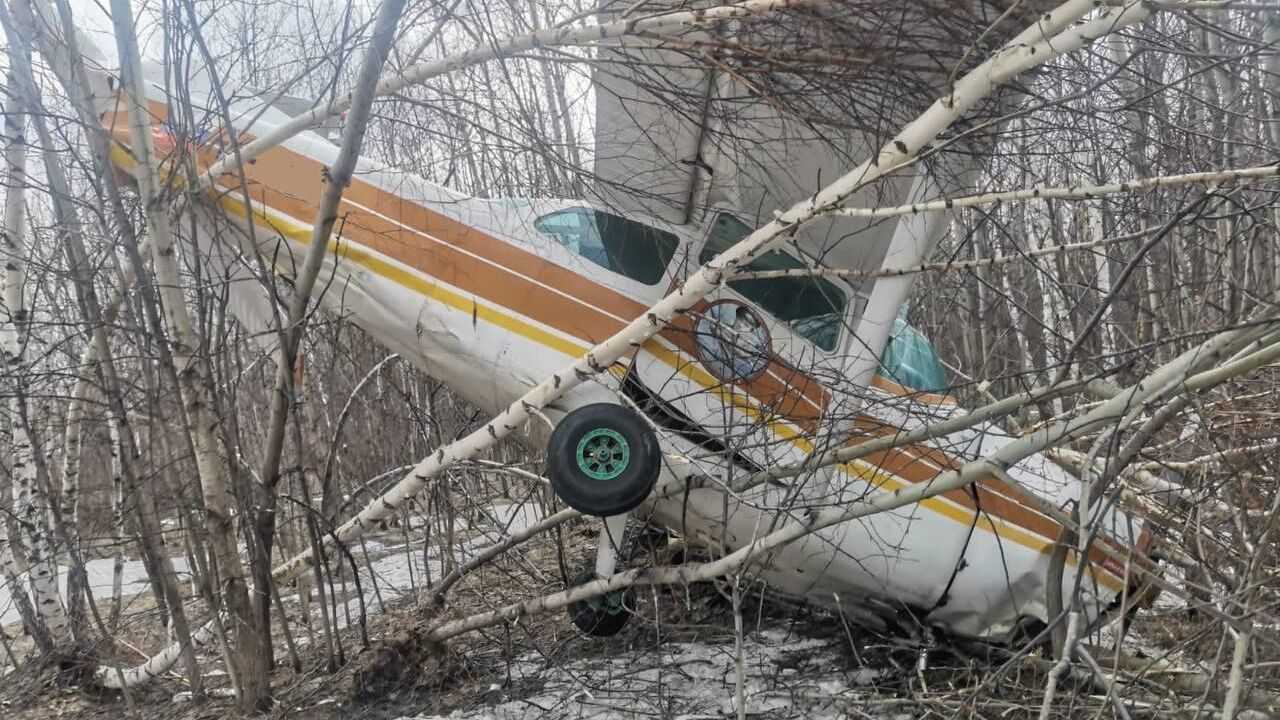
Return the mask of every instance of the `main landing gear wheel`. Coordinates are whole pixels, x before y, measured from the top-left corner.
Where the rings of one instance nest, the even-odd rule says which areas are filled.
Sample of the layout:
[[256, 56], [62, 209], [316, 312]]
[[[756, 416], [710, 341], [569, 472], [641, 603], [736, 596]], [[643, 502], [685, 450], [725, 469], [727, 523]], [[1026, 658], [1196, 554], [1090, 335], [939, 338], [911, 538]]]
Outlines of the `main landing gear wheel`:
[[[595, 637], [607, 637], [617, 634], [625, 627], [636, 607], [636, 597], [631, 587], [603, 595], [572, 602], [567, 609], [573, 623], [582, 633]], [[575, 578], [572, 583], [573, 588], [598, 579], [594, 571], [586, 571]]]
[[641, 417], [625, 407], [610, 403], [596, 403], [571, 411], [555, 428], [548, 444], [549, 477], [553, 488], [564, 503], [585, 514], [600, 517], [623, 515], [643, 502], [655, 485], [660, 469], [661, 455], [657, 438]]

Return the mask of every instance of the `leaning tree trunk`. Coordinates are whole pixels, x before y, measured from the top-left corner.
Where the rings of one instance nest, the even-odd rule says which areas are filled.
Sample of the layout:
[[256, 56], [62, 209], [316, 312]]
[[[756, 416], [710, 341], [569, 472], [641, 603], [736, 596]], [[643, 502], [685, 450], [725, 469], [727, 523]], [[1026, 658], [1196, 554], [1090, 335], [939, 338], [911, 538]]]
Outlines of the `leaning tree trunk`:
[[[395, 32], [405, 5], [405, 0], [383, 0], [379, 8], [369, 49], [360, 66], [351, 107], [335, 161], [327, 170], [327, 182], [319, 203], [309, 244], [299, 273], [294, 279], [285, 327], [280, 328], [280, 345], [261, 476], [265, 488], [255, 504], [254, 526], [260, 555], [254, 561], [255, 611], [263, 633], [269, 635], [270, 587], [273, 583], [270, 553], [275, 535], [277, 495], [287, 419], [295, 404], [294, 370], [297, 353], [307, 322], [308, 310], [335, 225], [343, 192], [352, 181], [371, 114], [375, 85], [395, 40]], [[269, 661], [270, 646], [264, 644], [263, 664]]]
[[141, 70], [141, 59], [134, 28], [132, 8], [128, 0], [112, 0], [111, 11], [121, 64], [122, 84], [130, 126], [132, 151], [137, 161], [139, 191], [144, 204], [152, 257], [173, 357], [177, 367], [182, 401], [191, 430], [196, 464], [205, 504], [206, 524], [224, 601], [230, 614], [235, 650], [236, 673], [241, 682], [240, 706], [250, 710], [262, 709], [269, 696], [269, 668], [261, 666], [263, 633], [255, 619], [236, 539], [232, 493], [227, 462], [220, 444], [219, 420], [212, 401], [209, 370], [183, 294], [169, 218], [169, 207], [160, 185]]
[[[64, 433], [62, 487], [58, 498], [63, 526], [66, 534], [65, 540], [71, 550], [78, 551], [81, 545], [79, 525], [79, 462], [82, 428], [81, 417], [72, 417], [75, 412], [83, 413], [83, 397], [79, 403], [74, 401], [68, 406], [67, 425]], [[73, 571], [68, 574], [66, 590], [68, 615], [74, 627], [82, 627], [84, 618], [85, 593], [92, 592], [88, 584], [85, 568], [79, 563], [73, 563]], [[82, 390], [78, 381], [75, 390]], [[88, 389], [87, 383], [83, 391]]]

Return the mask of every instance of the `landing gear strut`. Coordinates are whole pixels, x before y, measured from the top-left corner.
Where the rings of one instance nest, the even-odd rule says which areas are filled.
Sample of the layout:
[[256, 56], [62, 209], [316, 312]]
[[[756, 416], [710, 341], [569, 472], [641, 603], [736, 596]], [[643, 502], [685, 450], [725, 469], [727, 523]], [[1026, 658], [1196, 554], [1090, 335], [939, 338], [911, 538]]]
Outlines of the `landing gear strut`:
[[[571, 621], [585, 634], [597, 637], [612, 636], [622, 630], [629, 620], [636, 606], [635, 594], [631, 587], [573, 602], [567, 608]], [[593, 570], [586, 571], [577, 576], [572, 583], [573, 588], [597, 579], [608, 579], [614, 572], [627, 519], [627, 515], [617, 515], [603, 519], [595, 566]]]

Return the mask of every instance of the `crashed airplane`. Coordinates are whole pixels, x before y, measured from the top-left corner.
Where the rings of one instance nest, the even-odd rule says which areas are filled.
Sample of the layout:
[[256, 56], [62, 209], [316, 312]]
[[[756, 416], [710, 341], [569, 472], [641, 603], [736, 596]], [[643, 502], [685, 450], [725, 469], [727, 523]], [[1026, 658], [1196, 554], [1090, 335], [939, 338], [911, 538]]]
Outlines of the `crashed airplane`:
[[[814, 180], [879, 147], [873, 133], [849, 131], [836, 142], [745, 94], [724, 73], [667, 63], [669, 84], [705, 99], [703, 114], [671, 112], [633, 72], [597, 72], [594, 189], [587, 199], [484, 199], [466, 196], [366, 156], [341, 200], [339, 231], [330, 242], [316, 300], [486, 411], [497, 411], [644, 312], [692, 271], [767, 220], [772, 209], [814, 190]], [[928, 342], [899, 318], [912, 276], [857, 280], [776, 272], [819, 267], [876, 270], [909, 267], [925, 260], [947, 227], [945, 213], [931, 211], [880, 222], [845, 218], [816, 221], [791, 242], [754, 260], [747, 270], [774, 274], [730, 281], [600, 376], [565, 395], [526, 431], [525, 442], [546, 446], [551, 484], [565, 504], [604, 520], [596, 566], [580, 580], [614, 573], [627, 516], [665, 527], [717, 553], [740, 548], [804, 507], [837, 505], [923, 483], [1009, 443], [1010, 435], [991, 423], [778, 481], [741, 486], [737, 481], [772, 466], [802, 461], [813, 453], [919, 428], [963, 413]], [[996, 477], [901, 508], [830, 527], [777, 549], [752, 567], [775, 593], [841, 608], [869, 622], [897, 622], [904, 611], [922, 623], [965, 636], [1001, 640], [1047, 621], [1051, 556], [1063, 528], [1044, 508], [1071, 511], [1081, 482], [1041, 456], [1032, 456]], [[259, 256], [287, 279], [306, 249], [335, 144], [318, 132], [306, 132], [268, 150], [237, 173], [220, 178], [202, 206], [185, 208], [202, 250], [232, 283], [231, 309], [248, 327], [270, 327], [265, 295], [242, 258]], [[1142, 561], [1149, 541], [1140, 521], [1112, 508], [1095, 524], [1104, 530], [1089, 558], [1067, 557], [1069, 567], [1085, 561], [1083, 596], [1090, 616], [1112, 609], [1136, 583], [1126, 564]], [[185, 93], [208, 129], [200, 134], [169, 120], [164, 69], [153, 65], [148, 89], [153, 137], [165, 162], [210, 163], [227, 150], [211, 91], [194, 79]], [[850, 205], [896, 205], [939, 195], [972, 170], [917, 167], [853, 196]], [[622, 595], [570, 607], [573, 621], [598, 636], [617, 632], [629, 618]], [[248, 97], [230, 107], [241, 140], [290, 121], [278, 102]], [[106, 101], [101, 120], [114, 139], [113, 160], [124, 174], [134, 169], [125, 104]], [[716, 105], [733, 105], [737, 131], [716, 137]], [[667, 497], [653, 492], [656, 484], [698, 478], [690, 490]], [[619, 57], [664, 51], [616, 48]], [[1061, 592], [1072, 592], [1075, 572], [1066, 572]]]

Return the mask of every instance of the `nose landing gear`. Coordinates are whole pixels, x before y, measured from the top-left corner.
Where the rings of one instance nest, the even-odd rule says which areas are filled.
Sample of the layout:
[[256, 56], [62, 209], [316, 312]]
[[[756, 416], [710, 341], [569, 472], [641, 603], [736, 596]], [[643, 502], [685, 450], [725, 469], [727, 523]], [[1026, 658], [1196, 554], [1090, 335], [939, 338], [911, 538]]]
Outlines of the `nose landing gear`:
[[[615, 569], [628, 514], [652, 492], [660, 470], [661, 454], [658, 440], [643, 418], [627, 408], [611, 403], [597, 403], [576, 409], [561, 420], [552, 433], [548, 446], [549, 479], [557, 495], [572, 508], [603, 519], [595, 568], [575, 578], [572, 586], [610, 577]], [[571, 620], [583, 633], [600, 637], [614, 635], [625, 626], [635, 606], [635, 593], [627, 589], [572, 603], [568, 609]]]

